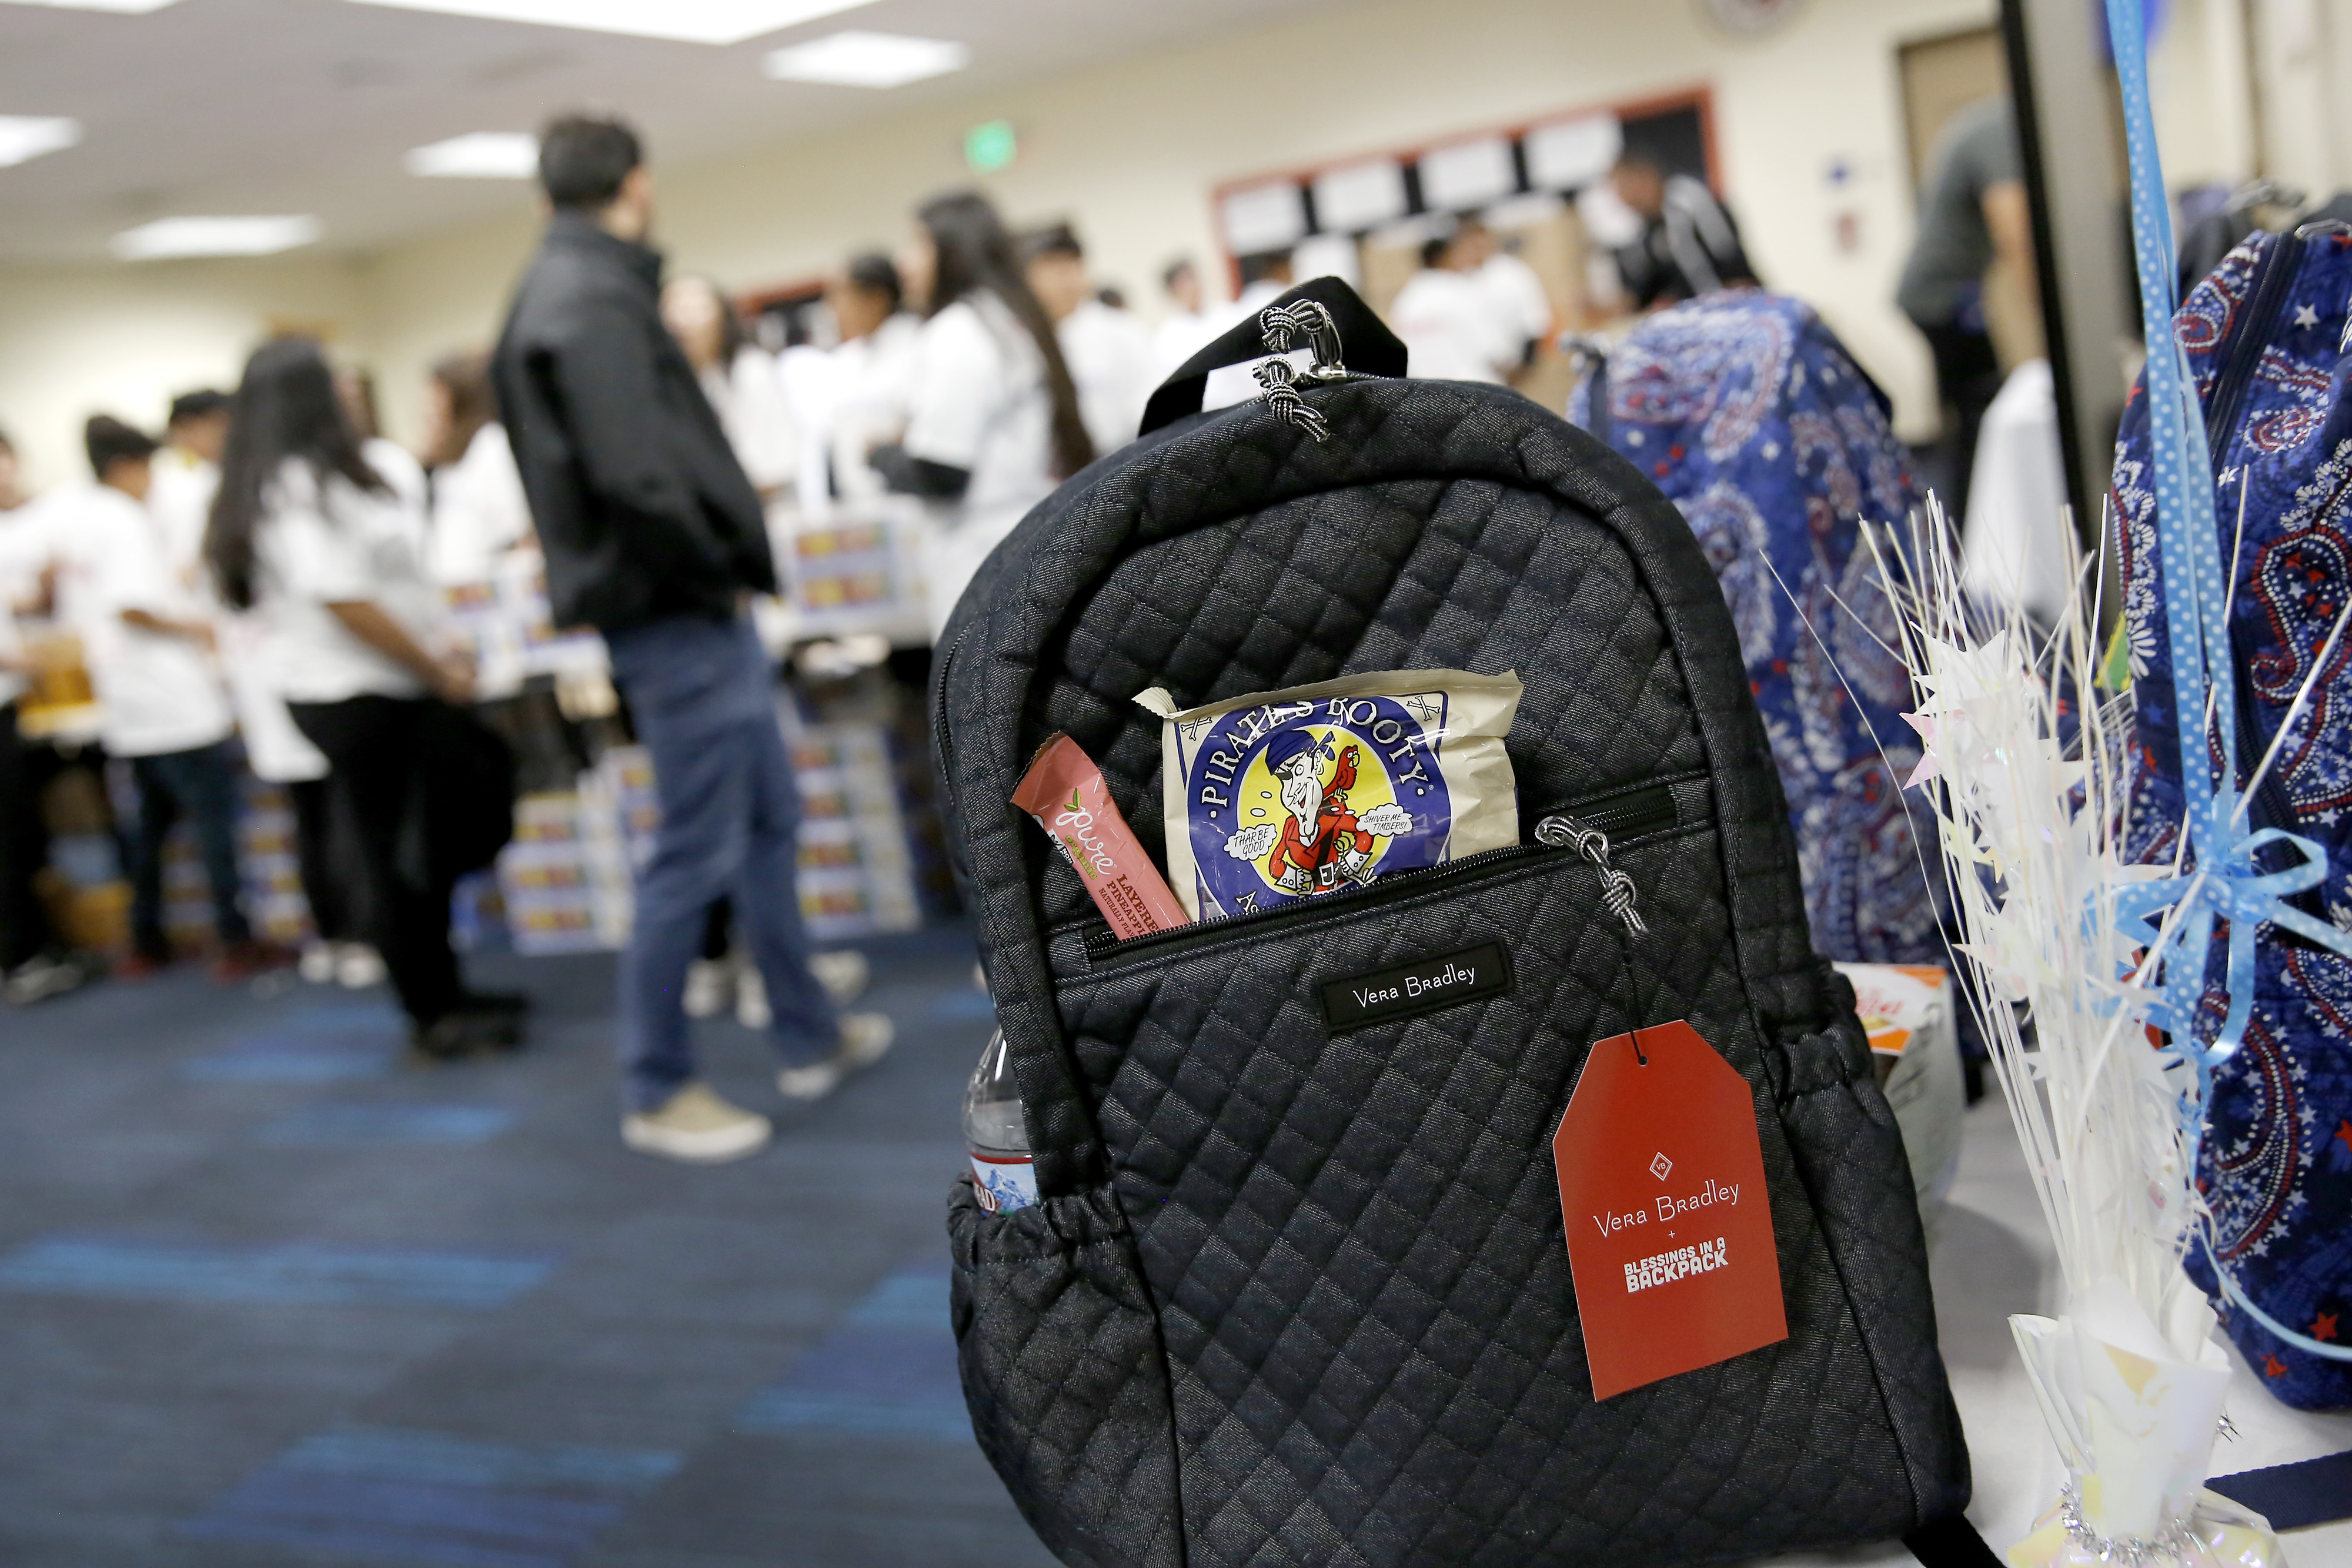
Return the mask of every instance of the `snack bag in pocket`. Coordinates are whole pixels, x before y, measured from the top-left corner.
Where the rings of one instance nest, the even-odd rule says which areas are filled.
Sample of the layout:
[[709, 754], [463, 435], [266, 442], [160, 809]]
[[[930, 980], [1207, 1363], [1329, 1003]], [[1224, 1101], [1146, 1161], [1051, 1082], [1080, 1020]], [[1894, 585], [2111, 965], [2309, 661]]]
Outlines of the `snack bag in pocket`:
[[1258, 912], [1518, 842], [1515, 779], [1504, 743], [1523, 689], [1516, 674], [1485, 675], [1443, 670], [1370, 674], [1284, 691], [1246, 695], [1179, 712], [1169, 692], [1151, 687], [1134, 700], [1163, 718], [1163, 801], [1170, 883], [1194, 920]]

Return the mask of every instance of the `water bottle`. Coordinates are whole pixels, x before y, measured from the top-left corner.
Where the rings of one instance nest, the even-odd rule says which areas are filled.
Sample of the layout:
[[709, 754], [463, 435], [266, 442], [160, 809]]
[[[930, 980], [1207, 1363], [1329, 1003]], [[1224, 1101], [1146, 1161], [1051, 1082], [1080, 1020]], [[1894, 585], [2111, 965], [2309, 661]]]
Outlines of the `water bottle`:
[[1027, 1207], [1039, 1200], [1022, 1103], [1003, 1034], [999, 1030], [992, 1036], [971, 1079], [964, 1107], [964, 1125], [978, 1201], [984, 1211], [994, 1213]]

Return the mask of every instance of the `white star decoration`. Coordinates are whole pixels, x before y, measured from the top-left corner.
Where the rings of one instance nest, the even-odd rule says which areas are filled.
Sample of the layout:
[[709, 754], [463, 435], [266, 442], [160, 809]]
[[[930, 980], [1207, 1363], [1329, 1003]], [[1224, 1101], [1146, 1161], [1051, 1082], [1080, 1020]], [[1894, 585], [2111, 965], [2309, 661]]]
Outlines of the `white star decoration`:
[[2297, 308], [2294, 318], [2294, 325], [2299, 328], [2315, 328], [2318, 324], [2318, 314], [2312, 305], [2305, 303]]

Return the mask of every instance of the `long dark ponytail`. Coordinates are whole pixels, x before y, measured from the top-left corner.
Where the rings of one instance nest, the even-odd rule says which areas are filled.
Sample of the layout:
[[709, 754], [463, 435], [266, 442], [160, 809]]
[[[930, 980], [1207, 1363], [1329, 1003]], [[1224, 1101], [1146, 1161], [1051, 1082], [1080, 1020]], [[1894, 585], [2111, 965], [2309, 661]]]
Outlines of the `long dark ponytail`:
[[1096, 455], [1080, 412], [1078, 396], [1052, 320], [1030, 287], [1016, 259], [1011, 236], [987, 196], [969, 190], [935, 197], [919, 208], [918, 219], [931, 238], [938, 256], [929, 308], [931, 315], [980, 287], [994, 293], [1034, 341], [1043, 362], [1051, 406], [1051, 442], [1054, 476], [1065, 479], [1088, 465]]
[[226, 603], [241, 611], [254, 604], [255, 537], [263, 517], [265, 494], [289, 457], [308, 462], [322, 487], [331, 476], [340, 476], [363, 491], [384, 496], [391, 488], [361, 455], [361, 443], [336, 395], [331, 370], [317, 341], [289, 336], [267, 342], [249, 358], [235, 399], [222, 470], [204, 542], [204, 555]]

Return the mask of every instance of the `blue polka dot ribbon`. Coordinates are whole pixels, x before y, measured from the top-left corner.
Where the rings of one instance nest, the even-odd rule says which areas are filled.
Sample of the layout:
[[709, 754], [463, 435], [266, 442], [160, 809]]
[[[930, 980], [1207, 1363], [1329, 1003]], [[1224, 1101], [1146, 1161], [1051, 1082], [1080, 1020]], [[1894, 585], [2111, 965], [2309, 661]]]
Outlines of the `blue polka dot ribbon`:
[[[2309, 839], [2273, 828], [2252, 830], [2241, 807], [2227, 590], [2219, 542], [2210, 454], [2188, 361], [2175, 333], [2174, 246], [2147, 81], [2144, 0], [2105, 0], [2109, 34], [2122, 92], [2130, 182], [2130, 210], [2147, 355], [2144, 375], [2151, 430], [2152, 476], [2186, 809], [2183, 831], [2193, 852], [2193, 868], [2179, 876], [2130, 883], [2110, 893], [2123, 930], [2141, 936], [2162, 967], [2161, 999], [2143, 1009], [2194, 1072], [2180, 1106], [2185, 1157], [2194, 1170], [2216, 1068], [2238, 1051], [2250, 1019], [2255, 983], [2255, 936], [2263, 923], [2284, 925], [2339, 953], [2352, 956], [2352, 936], [2290, 906], [2284, 898], [2320, 884], [2327, 870], [2325, 850]], [[2284, 1326], [2253, 1303], [2221, 1264], [2206, 1216], [2200, 1234], [2224, 1294], [2272, 1333], [2306, 1353], [2352, 1361], [2352, 1347], [2321, 1343]], [[2228, 921], [2225, 975], [2230, 1007], [2210, 1044], [2200, 1040], [2195, 1028], [2216, 920]], [[2274, 843], [2293, 847], [2302, 862], [2283, 872], [2261, 872], [2256, 854]], [[2160, 941], [2153, 916], [2168, 906], [2174, 915]]]

